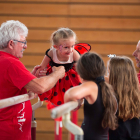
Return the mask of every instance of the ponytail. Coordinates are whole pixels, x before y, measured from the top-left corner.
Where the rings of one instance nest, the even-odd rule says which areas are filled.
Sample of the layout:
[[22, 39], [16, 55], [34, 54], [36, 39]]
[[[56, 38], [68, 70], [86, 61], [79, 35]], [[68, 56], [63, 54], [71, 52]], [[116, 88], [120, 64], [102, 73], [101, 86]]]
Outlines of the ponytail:
[[117, 122], [117, 118], [115, 114], [117, 109], [117, 101], [114, 95], [114, 91], [112, 87], [112, 86], [107, 83], [103, 81], [101, 82], [100, 83], [102, 91], [102, 96], [103, 104], [105, 108], [104, 114], [102, 122], [102, 127], [104, 128], [108, 127], [113, 130], [115, 130], [116, 129], [118, 125]]

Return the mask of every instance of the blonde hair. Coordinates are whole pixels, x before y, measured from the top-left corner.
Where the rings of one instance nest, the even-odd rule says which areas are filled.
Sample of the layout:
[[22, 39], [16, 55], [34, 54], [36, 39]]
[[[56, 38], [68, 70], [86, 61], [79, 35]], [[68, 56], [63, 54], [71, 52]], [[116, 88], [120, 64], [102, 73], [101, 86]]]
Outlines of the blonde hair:
[[58, 45], [60, 39], [67, 39], [71, 37], [75, 37], [74, 38], [76, 42], [76, 35], [71, 29], [67, 28], [59, 28], [57, 31], [53, 32], [52, 36], [51, 37], [52, 47], [54, 45]]
[[138, 80], [135, 68], [133, 63], [131, 59], [127, 57], [123, 56], [122, 57], [118, 56], [117, 57], [111, 58], [109, 67], [110, 69], [109, 83], [112, 85], [115, 91], [116, 97], [118, 101], [118, 117], [122, 119], [123, 119], [123, 121], [134, 118], [134, 117], [139, 118], [140, 116], [140, 92], [138, 86]]

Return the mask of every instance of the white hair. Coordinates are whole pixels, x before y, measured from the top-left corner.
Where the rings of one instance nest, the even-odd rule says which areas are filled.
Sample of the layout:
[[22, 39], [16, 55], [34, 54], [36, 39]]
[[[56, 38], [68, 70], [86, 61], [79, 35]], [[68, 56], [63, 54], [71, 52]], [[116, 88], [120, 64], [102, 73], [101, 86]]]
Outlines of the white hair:
[[27, 37], [28, 33], [28, 28], [22, 23], [18, 21], [10, 20], [8, 21], [7, 21], [1, 24], [0, 31], [0, 49], [6, 48], [9, 41], [12, 40], [18, 40], [20, 39], [20, 35], [21, 36]]

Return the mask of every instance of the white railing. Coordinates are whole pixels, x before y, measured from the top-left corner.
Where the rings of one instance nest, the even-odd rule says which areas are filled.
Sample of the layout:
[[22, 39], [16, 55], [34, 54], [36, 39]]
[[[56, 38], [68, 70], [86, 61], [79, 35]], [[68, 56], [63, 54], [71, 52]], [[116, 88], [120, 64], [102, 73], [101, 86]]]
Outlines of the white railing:
[[68, 102], [64, 104], [54, 108], [54, 109], [51, 110], [51, 117], [54, 119], [62, 116], [62, 122], [65, 128], [75, 135], [75, 140], [83, 140], [83, 134], [84, 136], [83, 131], [81, 128], [70, 121], [70, 111], [71, 111], [78, 107], [78, 102], [76, 101], [70, 101], [72, 102]]
[[[1, 99], [0, 102], [0, 109], [12, 106], [26, 101], [36, 98], [37, 96], [36, 97], [34, 93], [28, 93], [26, 94], [20, 95], [4, 99]], [[38, 99], [38, 102], [32, 105], [32, 119], [31, 128], [32, 132], [31, 130], [32, 134], [31, 132], [32, 138], [32, 140], [36, 140], [36, 130], [37, 124], [34, 117], [35, 111], [36, 109], [42, 106], [43, 102], [44, 101], [40, 101], [39, 97]]]
[[8, 98], [0, 100], [0, 109], [14, 105], [27, 101], [35, 98], [34, 93], [27, 93], [29, 94], [25, 94], [21, 95]]
[[[81, 128], [70, 121], [70, 111], [71, 111], [78, 107], [78, 102], [76, 101], [72, 101], [67, 103], [66, 103], [55, 108], [51, 110], [51, 117], [54, 119], [59, 117], [62, 116], [62, 122], [65, 128], [69, 130], [69, 131], [75, 135], [75, 140], [83, 140], [83, 130]], [[14, 105], [30, 100], [35, 98], [35, 97], [34, 93], [29, 93], [21, 95], [8, 98], [0, 100], [0, 109]], [[42, 106], [43, 102], [40, 101], [38, 97], [38, 102], [33, 105], [32, 106], [33, 114], [32, 119], [34, 119], [34, 111], [41, 106]], [[33, 126], [31, 127], [37, 127], [35, 126], [37, 125]]]

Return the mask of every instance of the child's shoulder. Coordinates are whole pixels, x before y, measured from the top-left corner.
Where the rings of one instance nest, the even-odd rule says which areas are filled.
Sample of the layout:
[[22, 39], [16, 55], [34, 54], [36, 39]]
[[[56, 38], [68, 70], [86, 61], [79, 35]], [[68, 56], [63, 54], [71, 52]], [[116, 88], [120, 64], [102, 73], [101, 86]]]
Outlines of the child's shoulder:
[[52, 49], [48, 49], [50, 50], [47, 50], [46, 55], [52, 58], [53, 54], [53, 50]]
[[80, 55], [74, 48], [73, 53], [73, 59], [74, 61], [78, 61], [79, 57], [80, 59]]

